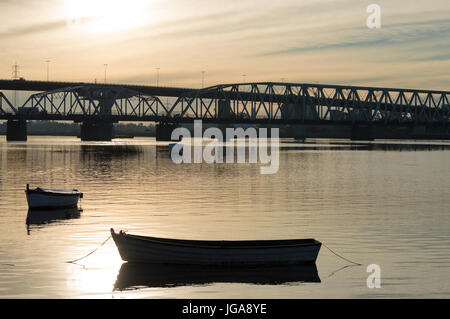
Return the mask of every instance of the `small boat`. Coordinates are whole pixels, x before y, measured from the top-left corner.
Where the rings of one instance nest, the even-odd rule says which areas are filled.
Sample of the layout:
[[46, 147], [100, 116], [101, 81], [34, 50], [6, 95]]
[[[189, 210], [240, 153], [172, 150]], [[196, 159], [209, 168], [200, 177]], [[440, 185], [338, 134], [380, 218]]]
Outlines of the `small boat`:
[[137, 263], [170, 264], [213, 265], [266, 265], [289, 264], [314, 264], [321, 246], [320, 242], [312, 239], [266, 240], [236, 241], [215, 241], [171, 239], [133, 235], [121, 231], [117, 234], [111, 227], [111, 235], [119, 251], [122, 260]]
[[39, 187], [34, 189], [30, 189], [27, 183], [26, 193], [28, 205], [30, 209], [43, 208], [53, 208], [72, 207], [76, 207], [80, 198], [83, 198], [83, 193], [77, 190], [62, 190], [48, 189]]
[[114, 290], [133, 290], [141, 288], [152, 288], [159, 287], [168, 288], [184, 286], [201, 285], [205, 285], [215, 283], [241, 283], [257, 285], [278, 285], [295, 282], [310, 283], [320, 283], [321, 281], [315, 264], [297, 265], [238, 265], [234, 266], [188, 265], [181, 265], [130, 263], [123, 263], [120, 270], [114, 285]]

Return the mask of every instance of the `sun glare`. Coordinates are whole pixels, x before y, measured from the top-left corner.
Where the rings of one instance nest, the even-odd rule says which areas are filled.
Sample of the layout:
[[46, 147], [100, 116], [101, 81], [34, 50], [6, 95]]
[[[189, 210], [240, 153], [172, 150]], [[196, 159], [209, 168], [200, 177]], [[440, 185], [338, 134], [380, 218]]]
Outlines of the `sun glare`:
[[90, 32], [118, 32], [123, 31], [143, 25], [146, 21], [144, 21], [144, 17], [149, 15], [144, 14], [152, 0], [66, 0], [67, 19], [70, 26], [80, 27]]

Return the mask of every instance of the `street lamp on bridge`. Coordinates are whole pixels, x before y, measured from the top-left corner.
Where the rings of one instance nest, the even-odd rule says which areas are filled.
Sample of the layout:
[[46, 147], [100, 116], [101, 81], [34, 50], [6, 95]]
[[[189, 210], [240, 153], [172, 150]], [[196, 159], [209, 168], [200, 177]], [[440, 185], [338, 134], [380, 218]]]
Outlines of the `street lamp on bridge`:
[[159, 84], [159, 73], [160, 67], [158, 67], [154, 69], [158, 72], [157, 73], [156, 85], [158, 88]]
[[47, 66], [47, 83], [49, 80], [49, 65], [51, 61], [49, 60], [44, 61], [46, 62]]
[[206, 71], [201, 71], [202, 75], [202, 88], [204, 88], [204, 83], [205, 75]]
[[105, 69], [104, 70], [104, 82], [106, 85], [107, 77], [107, 70], [108, 64], [104, 64]]

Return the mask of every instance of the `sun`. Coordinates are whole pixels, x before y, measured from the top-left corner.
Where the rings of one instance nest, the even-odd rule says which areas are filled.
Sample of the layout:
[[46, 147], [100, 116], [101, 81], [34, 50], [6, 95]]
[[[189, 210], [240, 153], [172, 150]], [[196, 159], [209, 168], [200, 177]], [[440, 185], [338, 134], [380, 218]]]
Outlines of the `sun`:
[[89, 32], [102, 33], [125, 31], [139, 26], [145, 23], [145, 12], [152, 0], [65, 0], [67, 15], [67, 19], [70, 26], [74, 26], [81, 27]]

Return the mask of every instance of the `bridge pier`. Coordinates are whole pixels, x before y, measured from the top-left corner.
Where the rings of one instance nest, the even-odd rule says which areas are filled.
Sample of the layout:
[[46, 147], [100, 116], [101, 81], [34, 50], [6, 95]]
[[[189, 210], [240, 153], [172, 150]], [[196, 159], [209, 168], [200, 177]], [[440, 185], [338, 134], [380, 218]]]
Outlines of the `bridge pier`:
[[233, 113], [230, 104], [230, 102], [225, 100], [219, 100], [218, 103], [218, 118], [227, 120], [233, 117]]
[[81, 141], [111, 141], [113, 137], [113, 124], [110, 122], [83, 122], [81, 125]]
[[7, 141], [27, 141], [27, 121], [25, 120], [8, 120], [7, 123]]
[[172, 141], [171, 137], [173, 130], [177, 128], [179, 126], [176, 124], [162, 122], [156, 125], [156, 141]]
[[358, 141], [359, 140], [369, 141], [373, 141], [374, 139], [373, 129], [371, 125], [368, 125], [356, 124], [352, 126], [350, 139]]

